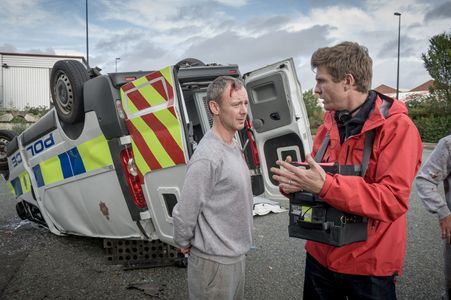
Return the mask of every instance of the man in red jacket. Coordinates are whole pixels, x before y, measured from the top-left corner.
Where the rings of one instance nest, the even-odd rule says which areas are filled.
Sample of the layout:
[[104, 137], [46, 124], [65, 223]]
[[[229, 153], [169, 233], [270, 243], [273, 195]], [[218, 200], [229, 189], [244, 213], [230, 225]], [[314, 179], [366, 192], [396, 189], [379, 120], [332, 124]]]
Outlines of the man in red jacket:
[[341, 211], [368, 218], [367, 240], [338, 247], [308, 240], [305, 247], [307, 252], [304, 287], [304, 299], [369, 299], [396, 299], [395, 280], [396, 275], [401, 274], [406, 246], [406, 216], [411, 185], [421, 164], [422, 152], [422, 143], [416, 127], [407, 115], [407, 110], [404, 104], [370, 90], [372, 75], [372, 61], [366, 48], [354, 42], [344, 42], [335, 46], [322, 48], [315, 51], [311, 59], [311, 66], [316, 72], [316, 82], [315, 91], [323, 101], [326, 112], [323, 123], [317, 131], [312, 152], [313, 157], [319, 151], [325, 138], [330, 139], [320, 161], [336, 163], [340, 165], [362, 165], [366, 132], [373, 131], [374, 137], [365, 176], [348, 176], [326, 173], [309, 154], [306, 159], [311, 169], [296, 168], [284, 160], [276, 163], [283, 168], [273, 168], [274, 179], [278, 181], [282, 191], [288, 194], [300, 191], [306, 191], [316, 194], [328, 204]]

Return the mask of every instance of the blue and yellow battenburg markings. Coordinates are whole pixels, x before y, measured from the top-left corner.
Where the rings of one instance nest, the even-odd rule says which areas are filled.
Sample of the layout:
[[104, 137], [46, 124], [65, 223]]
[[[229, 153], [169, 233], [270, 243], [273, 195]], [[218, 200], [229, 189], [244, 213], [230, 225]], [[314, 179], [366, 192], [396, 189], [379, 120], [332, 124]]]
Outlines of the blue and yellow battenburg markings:
[[7, 185], [10, 190], [11, 193], [17, 197], [25, 193], [31, 192], [31, 185], [30, 178], [27, 172], [25, 171], [18, 176], [10, 181], [7, 182]]
[[[62, 181], [68, 178], [108, 166], [113, 164], [112, 158], [110, 152], [106, 138], [102, 135], [58, 155], [50, 158], [31, 168], [33, 172], [38, 187]], [[28, 192], [31, 191], [29, 175], [25, 172], [10, 181], [10, 191], [15, 193], [16, 197], [26, 192], [21, 183], [27, 182]], [[26, 174], [27, 178], [22, 179]]]

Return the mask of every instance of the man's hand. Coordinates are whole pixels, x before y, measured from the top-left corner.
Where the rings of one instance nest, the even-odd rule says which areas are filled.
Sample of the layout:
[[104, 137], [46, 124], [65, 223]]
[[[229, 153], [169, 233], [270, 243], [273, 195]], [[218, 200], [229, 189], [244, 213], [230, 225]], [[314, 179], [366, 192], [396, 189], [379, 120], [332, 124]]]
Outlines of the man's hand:
[[191, 247], [183, 247], [176, 249], [183, 254], [185, 255], [190, 253], [191, 249]]
[[305, 169], [290, 165], [291, 157], [288, 157], [286, 161], [278, 160], [276, 163], [282, 168], [271, 168], [271, 172], [274, 173], [273, 179], [279, 182], [279, 187], [286, 193], [291, 193], [305, 190], [316, 194], [320, 193], [326, 179], [326, 173], [318, 163], [314, 161], [310, 154], [306, 156], [306, 161], [309, 165], [311, 169]]
[[451, 215], [448, 215], [448, 216], [440, 220], [440, 224], [441, 232], [442, 239], [447, 240], [448, 243], [451, 243]]

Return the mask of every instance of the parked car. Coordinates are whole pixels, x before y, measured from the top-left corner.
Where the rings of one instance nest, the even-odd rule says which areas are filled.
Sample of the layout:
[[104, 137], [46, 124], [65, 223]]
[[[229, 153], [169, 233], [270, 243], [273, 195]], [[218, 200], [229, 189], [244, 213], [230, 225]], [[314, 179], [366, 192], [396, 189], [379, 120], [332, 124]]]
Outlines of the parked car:
[[[145, 240], [159, 240], [173, 246], [172, 209], [179, 199], [188, 161], [202, 137], [213, 123], [206, 102], [206, 87], [219, 75], [242, 76], [237, 65], [206, 64], [194, 59], [186, 59], [173, 66], [169, 66], [156, 71], [101, 74], [87, 70], [80, 62], [68, 60], [58, 61], [52, 69], [50, 83], [54, 107], [37, 122], [9, 142], [6, 149], [8, 168], [5, 172], [8, 185], [17, 201], [17, 213], [21, 218], [31, 220], [45, 226], [53, 233], [59, 235], [69, 234], [110, 239]], [[242, 145], [251, 172], [254, 195], [272, 199], [281, 198], [277, 184], [271, 177], [270, 169], [276, 161], [290, 155], [296, 160], [302, 160], [311, 149], [312, 141], [301, 89], [292, 59], [287, 59], [242, 75], [249, 97], [249, 118], [245, 128], [236, 136]]]

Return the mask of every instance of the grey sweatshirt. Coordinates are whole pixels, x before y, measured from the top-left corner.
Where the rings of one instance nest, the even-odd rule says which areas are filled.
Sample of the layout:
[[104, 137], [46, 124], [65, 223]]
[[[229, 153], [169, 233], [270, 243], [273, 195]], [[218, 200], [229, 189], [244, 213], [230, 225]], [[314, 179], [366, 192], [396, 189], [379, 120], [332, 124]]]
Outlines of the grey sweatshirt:
[[187, 172], [181, 194], [180, 200], [173, 209], [174, 235], [175, 243], [181, 247], [192, 246], [192, 253], [212, 259], [221, 263], [231, 263], [238, 259], [249, 250], [252, 242], [252, 211], [253, 199], [249, 171], [239, 146], [235, 142], [231, 145], [225, 144], [210, 130], [205, 135], [200, 142], [187, 166]]
[[[451, 193], [449, 189], [451, 184], [451, 135], [448, 135], [440, 140], [428, 159], [421, 169], [416, 178], [416, 187], [420, 198], [423, 202], [427, 210], [438, 215], [439, 219], [446, 217], [451, 214]], [[443, 181], [444, 185], [445, 193], [445, 200], [441, 195], [438, 189], [438, 184]]]

